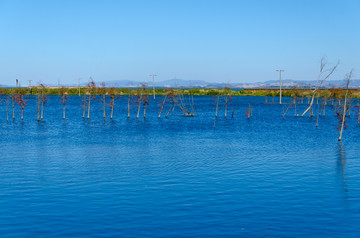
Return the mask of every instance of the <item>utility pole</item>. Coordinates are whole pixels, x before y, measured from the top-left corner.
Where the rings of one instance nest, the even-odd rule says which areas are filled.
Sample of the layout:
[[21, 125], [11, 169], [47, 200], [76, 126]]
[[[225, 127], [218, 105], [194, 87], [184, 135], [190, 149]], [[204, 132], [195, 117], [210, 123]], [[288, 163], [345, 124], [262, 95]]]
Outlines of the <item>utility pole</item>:
[[29, 84], [28, 86], [29, 94], [31, 94], [31, 84], [32, 80], [28, 80]]
[[152, 76], [153, 84], [153, 91], [154, 101], [155, 99], [155, 90], [154, 77], [158, 75], [153, 74], [148, 76]]
[[281, 73], [285, 71], [281, 69], [275, 71], [279, 72], [280, 76], [280, 104], [282, 104], [282, 88], [281, 77]]
[[78, 84], [79, 96], [80, 98], [80, 78], [78, 78]]

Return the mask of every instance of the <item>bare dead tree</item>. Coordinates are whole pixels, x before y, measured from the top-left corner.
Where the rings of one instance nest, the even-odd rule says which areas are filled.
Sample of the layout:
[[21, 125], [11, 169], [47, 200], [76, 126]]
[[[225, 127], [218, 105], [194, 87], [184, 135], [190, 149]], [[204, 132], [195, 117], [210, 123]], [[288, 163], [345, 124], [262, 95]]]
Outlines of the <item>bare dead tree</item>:
[[26, 102], [28, 98], [26, 95], [26, 93], [27, 93], [25, 89], [20, 88], [18, 91], [18, 94], [16, 94], [15, 99], [15, 101], [19, 106], [21, 110], [21, 120], [23, 120], [24, 116], [24, 109], [28, 104]]
[[339, 62], [334, 66], [330, 68], [326, 68], [327, 64], [327, 62], [325, 58], [322, 58], [321, 60], [320, 71], [318, 75], [315, 87], [312, 91], [312, 95], [311, 100], [309, 104], [309, 107], [305, 110], [301, 116], [304, 116], [313, 106], [315, 95], [319, 89], [322, 85], [324, 81], [330, 77], [334, 72], [338, 66], [339, 64]]

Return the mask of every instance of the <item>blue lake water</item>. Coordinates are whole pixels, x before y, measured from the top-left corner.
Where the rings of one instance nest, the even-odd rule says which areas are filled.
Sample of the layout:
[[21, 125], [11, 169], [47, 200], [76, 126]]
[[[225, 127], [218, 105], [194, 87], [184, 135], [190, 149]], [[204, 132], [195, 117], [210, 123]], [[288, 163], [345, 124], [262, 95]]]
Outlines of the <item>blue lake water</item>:
[[[178, 107], [166, 120], [167, 105], [161, 118], [157, 119], [161, 97], [151, 101], [145, 118], [136, 119], [136, 108], [133, 104], [130, 120], [127, 116], [127, 97], [120, 98], [115, 105], [114, 119], [103, 120], [100, 102], [94, 102], [90, 120], [83, 119], [79, 97], [74, 96], [69, 99], [66, 112], [67, 119], [62, 121], [62, 107], [57, 96], [51, 96], [44, 109], [44, 121], [37, 123], [35, 99], [27, 100], [29, 105], [25, 108], [24, 121], [20, 120], [19, 109], [16, 109], [16, 119], [6, 122], [5, 101], [0, 106], [0, 237], [137, 237], [141, 236], [150, 237], [220, 237], [231, 236], [254, 237], [301, 237], [305, 236], [324, 237], [360, 237], [360, 130], [354, 114], [347, 120], [348, 128], [344, 131], [342, 144], [338, 142], [337, 120], [331, 107], [327, 107], [326, 116], [319, 118], [319, 127], [315, 126], [316, 118], [294, 117], [294, 108], [290, 109], [283, 120], [282, 116], [283, 106], [276, 104], [264, 104], [265, 97], [234, 97], [229, 106], [228, 118], [224, 119], [224, 108], [222, 104], [214, 127], [215, 101], [209, 96], [199, 96], [194, 98], [196, 117], [182, 117]], [[247, 119], [245, 113], [249, 103], [253, 106], [253, 118]], [[302, 112], [306, 105], [298, 105], [298, 113]], [[233, 119], [231, 113], [234, 107], [235, 111]]]

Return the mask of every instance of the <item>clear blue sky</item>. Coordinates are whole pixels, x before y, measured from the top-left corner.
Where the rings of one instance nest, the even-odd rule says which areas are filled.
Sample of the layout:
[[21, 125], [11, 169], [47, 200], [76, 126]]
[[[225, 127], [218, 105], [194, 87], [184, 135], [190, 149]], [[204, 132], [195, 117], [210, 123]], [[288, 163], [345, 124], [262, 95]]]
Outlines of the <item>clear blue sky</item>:
[[14, 84], [17, 77], [25, 87], [29, 79], [35, 82], [56, 83], [60, 80], [61, 84], [76, 83], [79, 77], [86, 82], [91, 75], [96, 81], [121, 80], [147, 81], [151, 73], [159, 74], [158, 80], [165, 80], [175, 77], [190, 80], [204, 80], [214, 82], [253, 82], [279, 79], [275, 70], [279, 68], [285, 69], [284, 78], [298, 80], [314, 80], [317, 74], [321, 57], [326, 56], [331, 63], [341, 60], [340, 68], [332, 79], [342, 79], [346, 72], [353, 68], [357, 77], [360, 73], [360, 0], [333, 1], [329, 0], [288, 0], [284, 1], [236, 0], [220, 0], [216, 1], [204, 0], [159, 1], [155, 0], [101, 1], [60, 0], [35, 1], [0, 0], [0, 84]]

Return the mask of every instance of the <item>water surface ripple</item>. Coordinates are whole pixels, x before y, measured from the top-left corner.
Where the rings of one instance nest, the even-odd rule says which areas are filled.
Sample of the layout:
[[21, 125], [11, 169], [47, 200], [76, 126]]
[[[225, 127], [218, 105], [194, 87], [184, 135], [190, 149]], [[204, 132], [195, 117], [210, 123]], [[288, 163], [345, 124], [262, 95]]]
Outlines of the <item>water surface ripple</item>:
[[[122, 97], [116, 102], [114, 120], [103, 120], [100, 102], [94, 102], [90, 120], [82, 119], [81, 105], [77, 97], [70, 98], [67, 107], [67, 120], [62, 120], [62, 109], [57, 96], [51, 96], [44, 110], [44, 121], [37, 123], [36, 117], [35, 99], [30, 99], [25, 110], [24, 121], [19, 120], [19, 113], [17, 108], [15, 120], [6, 121], [6, 112], [3, 104], [0, 111], [0, 237], [100, 237], [167, 237], [171, 236], [212, 237], [240, 236], [247, 237], [269, 236], [274, 237], [360, 237], [360, 183], [359, 138], [360, 130], [354, 115], [348, 120], [342, 143], [338, 142], [337, 122], [332, 108], [327, 108], [326, 117], [319, 117], [319, 126], [315, 128], [316, 118], [294, 117], [294, 112], [291, 108], [286, 117], [282, 119], [283, 106], [275, 104], [263, 105], [264, 97], [235, 97], [229, 106], [229, 117], [225, 120], [222, 106], [214, 129], [215, 103], [210, 96], [195, 97], [196, 117], [190, 118], [182, 117], [178, 109], [168, 118], [157, 118], [161, 96], [157, 97], [157, 102], [150, 101], [146, 118], [136, 119], [136, 108], [132, 109], [131, 119], [127, 118], [127, 97]], [[254, 107], [253, 116], [249, 121], [245, 114], [249, 102]], [[298, 105], [298, 111], [304, 110], [305, 105]], [[235, 110], [234, 118], [230, 118], [233, 106]]]

